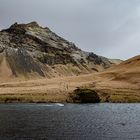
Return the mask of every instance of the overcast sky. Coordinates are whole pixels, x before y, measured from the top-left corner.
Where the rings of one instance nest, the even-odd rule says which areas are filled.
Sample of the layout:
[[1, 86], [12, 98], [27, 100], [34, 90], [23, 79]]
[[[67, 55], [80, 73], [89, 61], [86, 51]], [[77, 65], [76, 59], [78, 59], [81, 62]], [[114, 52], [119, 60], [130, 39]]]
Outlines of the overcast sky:
[[41, 26], [48, 27], [59, 35], [67, 39], [68, 40], [73, 42], [79, 47], [86, 51], [91, 51], [100, 55], [107, 56], [105, 57], [115, 58], [126, 59], [134, 56], [140, 54], [140, 0], [0, 0], [0, 29], [6, 28], [15, 22], [22, 23], [27, 23], [33, 21], [37, 21]]

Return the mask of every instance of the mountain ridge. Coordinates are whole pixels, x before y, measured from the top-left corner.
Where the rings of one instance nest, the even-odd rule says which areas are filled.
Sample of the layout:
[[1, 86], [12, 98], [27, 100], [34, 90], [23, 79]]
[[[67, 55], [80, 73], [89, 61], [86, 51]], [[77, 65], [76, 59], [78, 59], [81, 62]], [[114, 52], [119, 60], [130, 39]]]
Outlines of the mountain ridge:
[[20, 24], [16, 23], [10, 26], [10, 28], [0, 31], [0, 55], [3, 55], [9, 66], [9, 72], [11, 69], [12, 73], [11, 77], [12, 76], [18, 77], [19, 75], [23, 75], [28, 78], [31, 74], [43, 77], [50, 77], [66, 76], [84, 74], [88, 73], [101, 71], [115, 64], [108, 59], [104, 57], [101, 57], [93, 53], [83, 51], [77, 47], [74, 43], [70, 42], [59, 36], [53, 32], [47, 27], [42, 27], [36, 22], [30, 22], [32, 23], [24, 24]]

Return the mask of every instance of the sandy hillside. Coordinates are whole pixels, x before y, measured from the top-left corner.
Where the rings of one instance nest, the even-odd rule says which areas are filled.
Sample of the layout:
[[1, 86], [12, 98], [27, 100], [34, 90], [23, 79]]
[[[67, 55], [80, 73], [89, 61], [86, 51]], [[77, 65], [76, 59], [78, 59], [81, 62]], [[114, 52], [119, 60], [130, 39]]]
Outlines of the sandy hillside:
[[119, 102], [140, 102], [140, 56], [137, 56], [135, 57], [123, 62], [122, 63], [107, 70], [101, 73], [96, 74], [95, 76], [95, 80], [89, 85], [87, 87], [94, 89], [96, 89], [104, 101]]
[[96, 91], [99, 95], [101, 99], [102, 102], [140, 102], [140, 56], [137, 56], [133, 58], [123, 62], [121, 64], [112, 67], [103, 72], [98, 73], [94, 73], [76, 76], [72, 76], [53, 78], [51, 79], [45, 78], [29, 80], [25, 79], [17, 79], [19, 78], [12, 79], [8, 82], [5, 82], [1, 81], [0, 86], [0, 101], [9, 102], [17, 101], [22, 102], [65, 102], [69, 101], [69, 94], [73, 92], [77, 87], [82, 87], [92, 89]]
[[85, 75], [76, 76], [62, 77], [49, 79], [45, 78], [39, 79], [30, 80], [26, 80], [12, 79], [11, 81], [7, 82], [1, 82], [0, 85], [0, 101], [3, 102], [67, 102], [69, 99], [69, 93], [71, 93], [78, 87], [83, 86], [89, 84], [93, 81], [94, 77], [93, 74], [87, 74]]

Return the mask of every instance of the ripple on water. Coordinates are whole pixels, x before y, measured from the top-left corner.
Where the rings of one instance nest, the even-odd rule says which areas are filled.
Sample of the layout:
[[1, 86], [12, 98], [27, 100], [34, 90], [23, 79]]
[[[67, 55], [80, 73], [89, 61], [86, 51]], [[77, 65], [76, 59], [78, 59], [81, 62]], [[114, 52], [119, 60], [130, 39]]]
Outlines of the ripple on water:
[[81, 104], [68, 104], [55, 103], [51, 104], [0, 104], [0, 140], [25, 140], [29, 139], [34, 140], [56, 140], [54, 139], [61, 140], [140, 140], [140, 104]]

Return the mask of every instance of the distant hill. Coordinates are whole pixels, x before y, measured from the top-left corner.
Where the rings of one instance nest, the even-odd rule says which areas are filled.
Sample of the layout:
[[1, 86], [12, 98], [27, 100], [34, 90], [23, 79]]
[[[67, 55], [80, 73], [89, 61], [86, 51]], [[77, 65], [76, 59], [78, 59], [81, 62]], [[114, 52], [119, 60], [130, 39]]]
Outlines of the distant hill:
[[45, 28], [41, 27], [35, 22], [33, 22], [26, 24], [20, 24], [14, 23], [10, 28], [0, 31], [0, 79], [14, 77], [26, 77], [28, 78], [37, 76], [46, 77], [52, 77], [65, 76], [85, 74], [95, 72], [101, 71], [112, 66], [115, 62], [106, 58], [97, 55], [93, 53], [83, 51], [77, 47], [74, 43], [68, 41], [59, 36], [46, 27]]
[[112, 67], [104, 71], [94, 75], [94, 78], [93, 83], [89, 84], [87, 88], [91, 88], [97, 91], [100, 95], [103, 101], [116, 102], [140, 102], [140, 56], [137, 56], [125, 61], [118, 65]]

